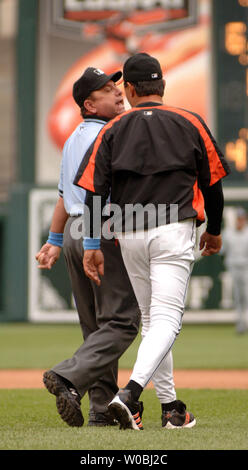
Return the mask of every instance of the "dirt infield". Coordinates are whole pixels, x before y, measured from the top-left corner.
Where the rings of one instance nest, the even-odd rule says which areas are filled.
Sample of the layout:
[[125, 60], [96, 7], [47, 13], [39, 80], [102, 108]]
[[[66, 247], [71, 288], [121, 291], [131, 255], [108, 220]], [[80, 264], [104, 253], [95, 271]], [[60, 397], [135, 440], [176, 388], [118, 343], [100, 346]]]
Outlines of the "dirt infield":
[[[176, 388], [214, 389], [248, 389], [248, 370], [178, 370], [174, 370], [174, 377]], [[13, 388], [43, 388], [42, 378], [44, 370], [0, 370], [0, 388], [10, 389]], [[119, 370], [119, 386], [122, 387], [128, 382], [130, 374], [130, 370]], [[151, 388], [154, 386], [150, 383], [147, 388]]]

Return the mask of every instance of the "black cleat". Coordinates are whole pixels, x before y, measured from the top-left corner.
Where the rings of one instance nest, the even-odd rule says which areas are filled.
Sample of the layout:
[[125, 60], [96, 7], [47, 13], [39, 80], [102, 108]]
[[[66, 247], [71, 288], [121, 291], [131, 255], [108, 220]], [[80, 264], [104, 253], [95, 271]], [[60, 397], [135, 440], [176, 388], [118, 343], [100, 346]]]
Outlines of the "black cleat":
[[141, 419], [143, 411], [143, 402], [138, 401], [136, 402], [132, 399], [131, 395], [131, 391], [127, 389], [121, 389], [110, 403], [108, 406], [108, 408], [113, 417], [120, 423], [120, 429], [126, 429], [143, 430], [143, 427]]
[[69, 426], [73, 426], [80, 427], [83, 425], [84, 421], [80, 406], [80, 397], [76, 389], [71, 386], [67, 385], [67, 381], [53, 371], [49, 370], [44, 373], [43, 377], [43, 381], [45, 386], [50, 393], [56, 396], [56, 403], [57, 409], [61, 417]]
[[89, 413], [89, 417], [88, 426], [96, 426], [100, 427], [109, 426], [114, 426], [118, 424], [118, 423], [111, 415], [109, 411], [105, 411], [107, 412], [91, 412]]
[[175, 403], [175, 407], [173, 410], [169, 411], [164, 411], [162, 414], [162, 428], [165, 429], [169, 429], [192, 428], [196, 423], [194, 416], [191, 412], [186, 411], [186, 405], [181, 401], [176, 399]]

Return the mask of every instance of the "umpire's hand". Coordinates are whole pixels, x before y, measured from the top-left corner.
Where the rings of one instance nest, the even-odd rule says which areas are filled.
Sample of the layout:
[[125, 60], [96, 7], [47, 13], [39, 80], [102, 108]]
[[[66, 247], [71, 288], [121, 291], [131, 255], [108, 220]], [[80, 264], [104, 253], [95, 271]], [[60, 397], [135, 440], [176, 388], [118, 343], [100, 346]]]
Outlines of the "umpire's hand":
[[83, 265], [86, 276], [93, 280], [98, 286], [102, 283], [101, 282], [99, 275], [103, 276], [104, 274], [104, 258], [103, 254], [101, 250], [85, 250], [83, 260]]
[[45, 243], [35, 257], [39, 264], [38, 267], [40, 269], [48, 269], [50, 270], [54, 264], [55, 264], [59, 257], [61, 252], [61, 248], [57, 246], [53, 245], [49, 243]]
[[212, 235], [205, 231], [202, 235], [200, 239], [200, 242], [199, 247], [201, 251], [204, 247], [204, 251], [200, 254], [203, 256], [209, 256], [218, 253], [221, 249], [222, 243], [222, 239], [221, 235]]

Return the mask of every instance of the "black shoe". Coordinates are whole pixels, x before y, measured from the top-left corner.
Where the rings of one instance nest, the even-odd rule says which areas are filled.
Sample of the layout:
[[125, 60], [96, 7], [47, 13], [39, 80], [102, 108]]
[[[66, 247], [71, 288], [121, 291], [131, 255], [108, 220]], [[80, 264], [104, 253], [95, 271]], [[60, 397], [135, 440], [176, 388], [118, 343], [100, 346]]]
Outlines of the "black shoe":
[[174, 409], [170, 411], [164, 411], [162, 414], [162, 428], [166, 429], [185, 428], [189, 428], [193, 427], [196, 423], [194, 416], [191, 412], [187, 412], [186, 410], [186, 406], [182, 401], [178, 400], [175, 401]]
[[111, 415], [109, 411], [108, 411], [100, 413], [101, 412], [91, 412], [89, 413], [89, 417], [88, 426], [97, 426], [101, 427], [106, 426], [113, 426], [118, 424], [118, 423]]
[[44, 373], [43, 377], [43, 381], [45, 386], [50, 393], [56, 396], [56, 403], [57, 409], [62, 419], [70, 426], [75, 426], [80, 427], [83, 425], [84, 421], [80, 406], [80, 397], [78, 393], [75, 388], [69, 386], [67, 381], [53, 371], [49, 370]]
[[108, 406], [108, 408], [111, 414], [120, 424], [120, 429], [126, 429], [143, 430], [143, 427], [141, 419], [143, 411], [143, 402], [138, 401], [134, 401], [131, 396], [131, 391], [127, 389], [121, 389], [110, 403]]

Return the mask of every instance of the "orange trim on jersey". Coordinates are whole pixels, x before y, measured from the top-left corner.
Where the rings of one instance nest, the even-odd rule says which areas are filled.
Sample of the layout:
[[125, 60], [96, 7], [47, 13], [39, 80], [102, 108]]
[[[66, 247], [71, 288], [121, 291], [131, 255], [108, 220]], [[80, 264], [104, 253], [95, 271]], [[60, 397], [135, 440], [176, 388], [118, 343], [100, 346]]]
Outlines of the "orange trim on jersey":
[[193, 209], [197, 212], [197, 219], [203, 222], [205, 221], [204, 204], [204, 200], [203, 195], [201, 191], [198, 186], [197, 179], [193, 187], [193, 195], [194, 193], [192, 204]]
[[226, 172], [222, 165], [219, 157], [214, 145], [211, 139], [206, 130], [198, 118], [189, 112], [178, 108], [171, 107], [165, 106], [161, 106], [162, 109], [176, 113], [183, 116], [193, 124], [199, 131], [202, 138], [204, 142], [208, 158], [210, 171], [210, 186], [214, 184], [218, 181], [223, 177], [226, 176]]
[[133, 108], [129, 110], [116, 117], [110, 121], [102, 128], [97, 137], [94, 145], [93, 150], [88, 163], [82, 175], [77, 183], [80, 186], [90, 191], [95, 192], [94, 182], [95, 162], [97, 152], [102, 142], [103, 137], [106, 131], [112, 127], [114, 123], [120, 120], [124, 116], [136, 110], [138, 108]]
[[94, 183], [95, 160], [97, 152], [101, 144], [103, 136], [108, 129], [109, 129], [124, 116], [134, 111], [154, 108], [161, 109], [181, 115], [191, 122], [198, 130], [204, 142], [208, 158], [210, 171], [210, 186], [214, 184], [227, 174], [223, 167], [214, 145], [206, 130], [198, 118], [189, 112], [181, 109], [164, 105], [158, 106], [134, 107], [112, 119], [109, 123], [105, 125], [99, 133], [87, 166], [77, 184], [85, 189], [95, 192]]

